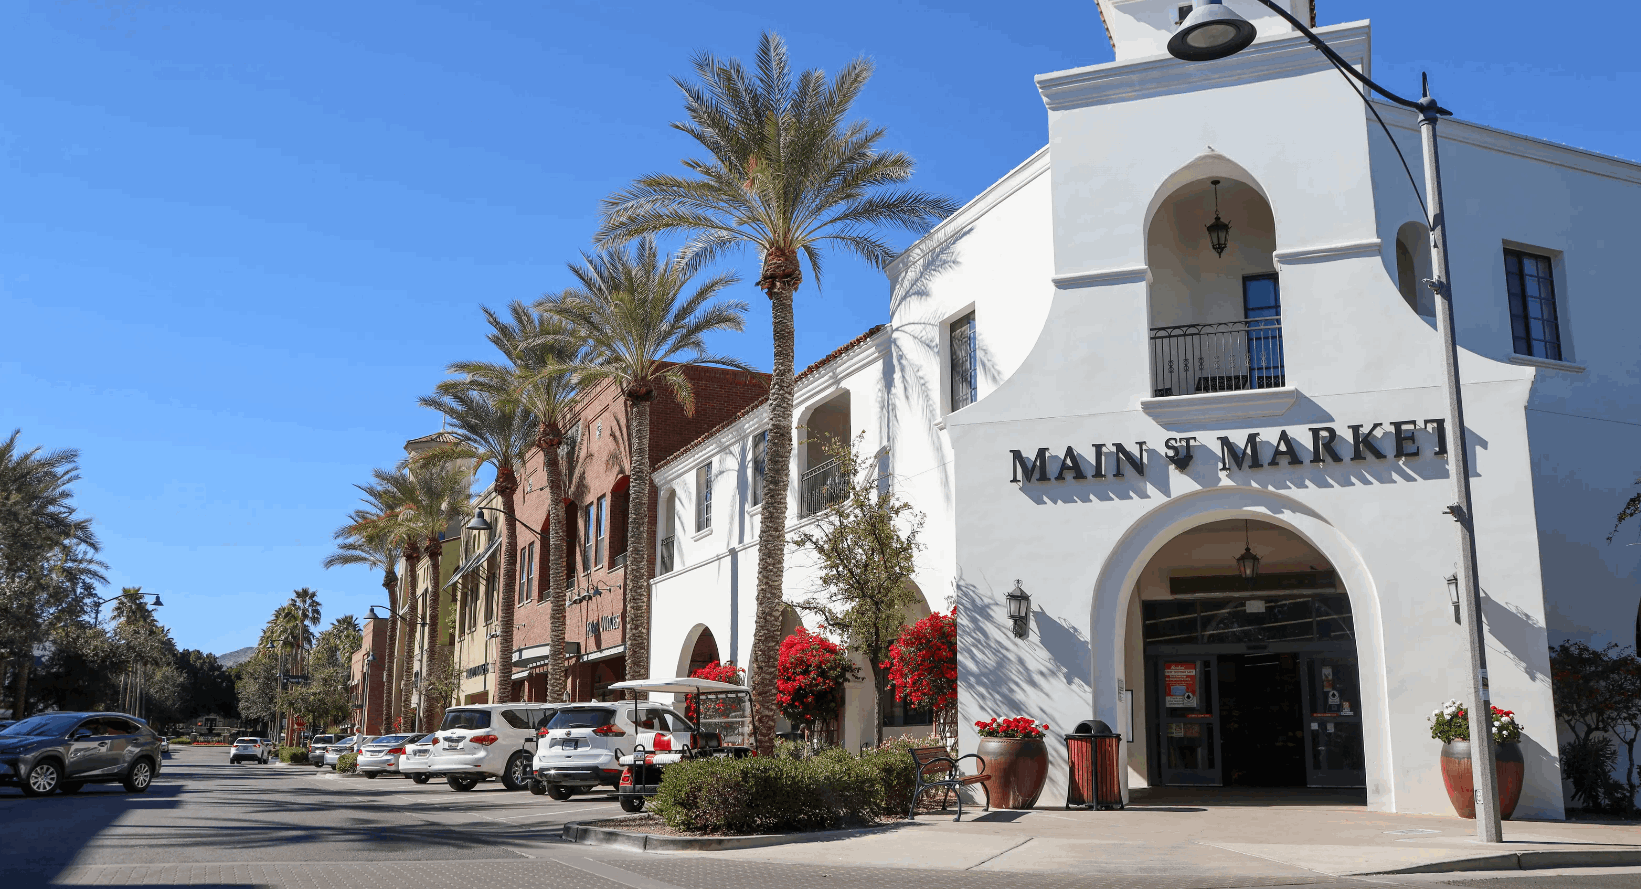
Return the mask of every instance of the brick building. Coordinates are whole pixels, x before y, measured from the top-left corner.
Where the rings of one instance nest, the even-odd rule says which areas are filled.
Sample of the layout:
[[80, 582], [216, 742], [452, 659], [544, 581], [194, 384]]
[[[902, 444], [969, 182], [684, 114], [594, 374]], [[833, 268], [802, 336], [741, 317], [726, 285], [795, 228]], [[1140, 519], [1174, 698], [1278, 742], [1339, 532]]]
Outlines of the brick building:
[[384, 671], [386, 664], [387, 620], [368, 619], [363, 623], [362, 644], [352, 655], [349, 678], [350, 698], [353, 702], [351, 722], [366, 734], [381, 734], [385, 711], [384, 706], [387, 684]]

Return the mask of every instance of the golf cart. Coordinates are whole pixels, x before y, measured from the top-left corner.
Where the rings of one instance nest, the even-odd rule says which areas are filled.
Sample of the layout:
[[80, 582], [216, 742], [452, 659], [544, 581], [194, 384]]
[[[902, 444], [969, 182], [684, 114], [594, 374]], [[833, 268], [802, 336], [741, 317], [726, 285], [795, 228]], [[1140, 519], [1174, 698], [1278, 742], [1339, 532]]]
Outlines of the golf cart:
[[694, 705], [695, 724], [679, 716], [675, 708], [646, 700], [621, 701], [620, 706], [635, 728], [633, 752], [617, 760], [623, 768], [617, 788], [618, 801], [625, 812], [641, 812], [647, 798], [656, 795], [665, 766], [685, 760], [709, 757], [744, 757], [753, 754], [749, 745], [751, 722], [750, 692], [746, 687], [707, 679], [684, 677], [662, 680], [640, 680], [611, 684], [613, 691], [631, 691], [636, 694], [667, 693], [687, 695], [685, 706]]

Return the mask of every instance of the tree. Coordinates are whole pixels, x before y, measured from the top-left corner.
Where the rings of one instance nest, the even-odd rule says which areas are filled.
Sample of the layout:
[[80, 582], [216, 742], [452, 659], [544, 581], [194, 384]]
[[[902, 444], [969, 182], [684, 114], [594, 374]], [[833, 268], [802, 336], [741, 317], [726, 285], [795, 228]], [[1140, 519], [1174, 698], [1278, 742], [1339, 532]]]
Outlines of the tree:
[[[1628, 499], [1616, 516], [1614, 528], [1606, 540], [1611, 543], [1614, 537], [1625, 522], [1641, 514], [1641, 493], [1637, 493]], [[1638, 604], [1635, 626], [1635, 645], [1641, 649], [1641, 604]], [[1636, 483], [1641, 486], [1641, 479]]]
[[[364, 508], [355, 510], [350, 516], [350, 522], [334, 533], [336, 538], [377, 549], [391, 559], [394, 553], [406, 563], [405, 575], [397, 576], [390, 563], [384, 570], [384, 585], [389, 592], [387, 653], [383, 671], [387, 684], [384, 695], [384, 726], [399, 726], [409, 693], [405, 666], [414, 630], [414, 604], [421, 535], [413, 522], [401, 520], [416, 485], [407, 469], [397, 467], [391, 470], [375, 469], [370, 483], [356, 486], [363, 494]], [[397, 583], [398, 592], [396, 597], [390, 579]]]
[[845, 699], [845, 685], [859, 673], [842, 646], [799, 626], [795, 633], [783, 639], [777, 664], [777, 701], [782, 716], [811, 736], [825, 731], [825, 727], [837, 720]]
[[804, 277], [800, 257], [806, 260], [819, 288], [823, 247], [835, 246], [881, 269], [894, 257], [894, 250], [875, 232], [886, 226], [919, 232], [956, 210], [951, 200], [919, 191], [889, 188], [910, 180], [915, 162], [905, 153], [878, 150], [886, 131], [860, 120], [845, 122], [871, 75], [872, 63], [861, 57], [850, 62], [830, 82], [818, 68], [794, 77], [783, 40], [769, 31], [760, 36], [755, 75], [739, 61], [699, 53], [692, 62], [699, 82], [674, 81], [684, 95], [687, 119], [671, 126], [698, 141], [709, 157], [683, 160], [688, 175], [650, 174], [604, 200], [604, 218], [595, 239], [601, 245], [625, 243], [645, 236], [688, 235], [686, 253], [692, 261], [708, 261], [738, 249], [754, 249], [762, 265], [757, 283], [771, 303], [774, 351], [769, 402], [770, 433], [759, 541], [758, 579], [752, 661], [755, 736], [761, 755], [774, 752], [774, 670], [781, 632], [786, 513], [792, 441], [792, 404], [794, 385], [794, 296]]
[[874, 691], [874, 742], [882, 743], [882, 713], [890, 692], [887, 662], [892, 644], [901, 634], [908, 608], [919, 600], [911, 584], [923, 518], [876, 474], [876, 461], [864, 459], [859, 452], [860, 437], [854, 443], [830, 441], [824, 445], [825, 452], [836, 461], [841, 482], [838, 501], [821, 513], [815, 524], [793, 537], [796, 549], [813, 551], [821, 594], [797, 605], [801, 609], [821, 616], [825, 624], [845, 638], [850, 649], [862, 654], [871, 668]]
[[513, 683], [511, 679], [515, 604], [519, 550], [515, 501], [518, 486], [517, 470], [525, 463], [529, 449], [534, 443], [539, 422], [519, 396], [498, 392], [481, 381], [451, 379], [439, 383], [435, 395], [421, 397], [419, 404], [445, 414], [457, 443], [432, 449], [419, 462], [452, 460], [491, 465], [495, 470], [494, 490], [502, 503], [504, 534], [501, 584], [505, 594], [499, 595], [497, 637], [492, 673], [496, 680], [496, 703], [512, 701]]
[[20, 430], [0, 444], [0, 654], [10, 654], [14, 679], [13, 718], [20, 719], [28, 714], [28, 682], [36, 651], [52, 632], [93, 613], [96, 584], [107, 582], [101, 572], [106, 566], [94, 557], [100, 547], [89, 520], [76, 515], [70, 485], [79, 479], [76, 450], [66, 449], [42, 453], [39, 447], [24, 451], [19, 444]]
[[483, 310], [493, 331], [486, 337], [502, 354], [506, 362], [457, 362], [450, 369], [499, 394], [517, 396], [538, 419], [535, 445], [543, 454], [548, 499], [547, 592], [549, 599], [549, 654], [547, 680], [549, 703], [562, 701], [565, 689], [564, 654], [566, 637], [565, 588], [566, 566], [566, 524], [570, 519], [565, 506], [567, 432], [578, 391], [573, 368], [585, 361], [586, 345], [576, 332], [557, 319], [515, 301], [509, 305], [506, 319], [485, 306]]
[[939, 735], [949, 744], [955, 742], [957, 679], [955, 612], [947, 614], [936, 612], [902, 630], [899, 638], [889, 647], [888, 678], [897, 699], [933, 712]]
[[[371, 533], [368, 529], [381, 527], [380, 523], [384, 514], [379, 507], [356, 510], [351, 514], [349, 523], [336, 531], [333, 536], [338, 542], [336, 550], [325, 558], [323, 566], [327, 569], [358, 564], [382, 572], [382, 585], [387, 594], [389, 615], [383, 676], [392, 676], [394, 667], [394, 647], [397, 641], [397, 620], [391, 616], [398, 606], [394, 593], [398, 583], [396, 565], [403, 548], [401, 537], [385, 533]], [[392, 696], [384, 694], [384, 700]]]
[[641, 238], [633, 249], [617, 248], [583, 256], [584, 264], [569, 265], [580, 286], [537, 305], [543, 313], [557, 318], [587, 344], [574, 369], [578, 386], [584, 391], [607, 379], [621, 390], [628, 410], [630, 475], [625, 592], [626, 679], [649, 679], [649, 583], [654, 569], [649, 555], [651, 474], [650, 443], [650, 405], [662, 389], [668, 391], [690, 415], [694, 411], [693, 391], [685, 370], [691, 366], [709, 364], [746, 368], [741, 361], [708, 353], [705, 337], [718, 331], [742, 331], [745, 302], [712, 300], [738, 279], [732, 274], [716, 275], [700, 283], [687, 298], [682, 295], [693, 279], [693, 268], [673, 258], [662, 259], [653, 239]]
[[335, 619], [331, 626], [317, 636], [310, 658], [305, 680], [289, 687], [281, 696], [281, 710], [304, 715], [312, 726], [329, 726], [348, 722], [352, 712], [352, 695], [350, 687], [352, 654], [362, 645], [362, 634], [357, 621], [351, 614]]

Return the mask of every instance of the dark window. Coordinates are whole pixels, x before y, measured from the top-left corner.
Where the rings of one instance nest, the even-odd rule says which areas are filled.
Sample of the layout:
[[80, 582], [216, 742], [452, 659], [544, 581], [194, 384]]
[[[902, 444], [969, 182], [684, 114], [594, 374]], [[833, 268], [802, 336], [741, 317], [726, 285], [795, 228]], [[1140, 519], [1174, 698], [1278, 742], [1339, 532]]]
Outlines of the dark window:
[[489, 728], [491, 724], [491, 715], [489, 711], [483, 710], [451, 710], [446, 712], [440, 730], [476, 730]]
[[72, 715], [55, 714], [38, 716], [25, 719], [3, 730], [3, 734], [49, 738], [64, 738], [70, 730], [78, 724], [80, 717]]
[[557, 710], [547, 725], [549, 729], [594, 728], [613, 723], [616, 711], [612, 708], [579, 708], [573, 707]]
[[604, 565], [606, 550], [607, 497], [601, 495], [596, 501], [596, 538], [594, 542], [593, 565]]
[[751, 500], [752, 506], [760, 505], [763, 501], [765, 481], [767, 469], [767, 458], [769, 431], [766, 430], [754, 436], [752, 443], [752, 469]]
[[1515, 353], [1555, 360], [1562, 360], [1558, 317], [1550, 258], [1506, 248], [1504, 254]]
[[1176, 11], [1176, 25], [1183, 23], [1185, 19], [1189, 16], [1193, 8], [1193, 4], [1178, 4]]
[[522, 549], [520, 553], [520, 564], [518, 590], [518, 603], [524, 603], [530, 601], [532, 597], [535, 572], [535, 543], [532, 542]]
[[977, 369], [975, 335], [975, 314], [971, 312], [950, 324], [949, 338], [950, 342], [950, 372], [951, 378], [950, 409], [954, 411], [973, 403], [977, 398]]
[[594, 558], [597, 522], [596, 504], [590, 503], [584, 507], [585, 529], [582, 558], [582, 571], [589, 571], [596, 563]]
[[511, 727], [517, 729], [527, 729], [532, 727], [531, 722], [525, 712], [510, 709], [501, 711], [501, 715], [504, 721]]
[[628, 546], [627, 533], [630, 499], [630, 481], [627, 487], [614, 491], [610, 498], [609, 533], [609, 549], [612, 567], [616, 566], [618, 559], [625, 555]]
[[713, 480], [712, 465], [710, 462], [697, 469], [697, 496], [696, 527], [697, 533], [711, 528], [712, 514], [712, 484]]
[[1285, 385], [1285, 370], [1280, 322], [1280, 300], [1278, 275], [1273, 274], [1245, 276], [1243, 280], [1245, 317], [1249, 322], [1247, 331], [1250, 379], [1249, 388], [1277, 388]]
[[891, 687], [889, 698], [882, 706], [883, 725], [893, 727], [925, 725], [932, 725], [934, 721], [931, 708], [917, 706], [905, 701], [895, 700]]
[[117, 735], [121, 736], [134, 735], [141, 733], [139, 726], [129, 720], [117, 717], [104, 717], [103, 722], [105, 727], [104, 733], [110, 735]]

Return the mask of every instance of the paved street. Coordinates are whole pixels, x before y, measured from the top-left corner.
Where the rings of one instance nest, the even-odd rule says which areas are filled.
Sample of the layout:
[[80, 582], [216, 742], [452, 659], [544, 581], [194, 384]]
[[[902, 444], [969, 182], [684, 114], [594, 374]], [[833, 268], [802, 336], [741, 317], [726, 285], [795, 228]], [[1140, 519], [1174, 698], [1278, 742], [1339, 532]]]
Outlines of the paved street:
[[771, 886], [838, 889], [891, 885], [908, 889], [952, 889], [1029, 886], [1035, 889], [1201, 889], [1266, 886], [1399, 887], [1474, 886], [1508, 889], [1572, 886], [1599, 889], [1641, 886], [1641, 869], [1374, 878], [1337, 878], [1251, 857], [1230, 867], [1222, 850], [1204, 850], [1199, 874], [1187, 860], [1176, 873], [1106, 871], [1085, 875], [873, 868], [730, 859], [723, 856], [636, 854], [565, 844], [558, 833], [565, 821], [614, 815], [620, 811], [608, 796], [562, 801], [505, 791], [492, 782], [461, 795], [438, 783], [419, 786], [402, 779], [344, 778], [306, 767], [228, 765], [222, 749], [180, 750], [168, 760], [160, 779], [146, 795], [128, 796], [115, 787], [90, 786], [78, 795], [27, 799], [13, 789], [0, 790], [0, 886], [119, 886], [302, 887], [308, 889], [378, 886], [404, 889], [472, 887], [582, 887], [586, 889], [735, 889]]

